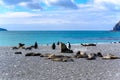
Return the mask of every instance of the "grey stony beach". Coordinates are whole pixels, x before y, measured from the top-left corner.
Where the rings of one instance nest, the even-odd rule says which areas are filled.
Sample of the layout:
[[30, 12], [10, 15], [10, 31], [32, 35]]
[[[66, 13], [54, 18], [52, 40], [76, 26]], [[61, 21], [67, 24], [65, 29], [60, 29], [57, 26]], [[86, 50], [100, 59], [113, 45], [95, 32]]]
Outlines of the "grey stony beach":
[[[68, 55], [72, 56], [76, 54], [76, 52], [80, 50], [81, 51], [86, 52], [87, 54], [100, 52], [104, 55], [105, 55], [110, 53], [120, 57], [120, 43], [107, 43], [103, 44], [97, 44], [97, 46], [90, 46], [86, 47], [82, 46], [79, 44], [72, 44], [72, 45], [71, 49], [75, 52], [73, 53], [60, 53], [60, 49], [58, 45], [55, 50], [52, 50], [50, 45], [41, 45], [40, 44], [39, 49], [25, 50], [24, 49], [12, 50], [12, 47], [0, 47], [0, 80], [119, 80], [120, 78], [120, 59], [110, 60], [104, 60], [101, 58], [99, 57], [95, 59], [97, 60], [87, 60], [83, 58], [75, 59], [74, 57], [74, 62], [57, 62], [49, 60], [43, 57], [35, 56], [26, 57], [25, 54], [29, 52], [38, 52], [44, 54], [49, 53], [53, 54]], [[19, 52], [19, 51], [23, 53], [21, 54], [14, 54], [15, 52]]]

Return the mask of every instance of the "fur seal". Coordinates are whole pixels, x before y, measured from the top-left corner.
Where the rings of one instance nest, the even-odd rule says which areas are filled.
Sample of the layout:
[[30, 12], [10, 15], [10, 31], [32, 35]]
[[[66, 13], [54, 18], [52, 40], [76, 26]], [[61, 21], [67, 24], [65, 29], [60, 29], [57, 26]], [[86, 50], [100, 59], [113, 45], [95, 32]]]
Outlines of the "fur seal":
[[87, 56], [88, 55], [84, 52], [78, 51], [74, 57], [77, 58], [86, 58]]
[[73, 50], [68, 49], [66, 45], [65, 44], [61, 42], [61, 53], [73, 53]]
[[95, 60], [96, 58], [95, 54], [93, 53], [89, 54], [88, 55], [87, 60]]
[[42, 57], [43, 55], [40, 53], [34, 53], [33, 52], [25, 54], [25, 56], [38, 56]]
[[59, 55], [52, 54], [48, 56], [48, 59], [51, 59], [53, 61], [66, 62], [71, 61], [75, 61], [69, 56], [67, 56]]
[[96, 44], [91, 43], [89, 44], [80, 44], [83, 46], [96, 46]]
[[26, 50], [32, 50], [32, 47], [28, 47], [26, 48], [24, 49]]
[[103, 57], [102, 53], [100, 52], [98, 52], [97, 55], [99, 57]]
[[19, 43], [19, 48], [20, 48], [24, 49], [24, 45], [26, 44]]
[[51, 59], [55, 58], [55, 54], [50, 54], [52, 55], [48, 55], [48, 57], [46, 58]]
[[22, 52], [15, 52], [15, 54], [22, 54]]
[[116, 56], [112, 54], [107, 54], [107, 55], [102, 57], [102, 59], [120, 59], [120, 57]]
[[13, 51], [14, 50], [18, 49], [18, 47], [12, 47]]

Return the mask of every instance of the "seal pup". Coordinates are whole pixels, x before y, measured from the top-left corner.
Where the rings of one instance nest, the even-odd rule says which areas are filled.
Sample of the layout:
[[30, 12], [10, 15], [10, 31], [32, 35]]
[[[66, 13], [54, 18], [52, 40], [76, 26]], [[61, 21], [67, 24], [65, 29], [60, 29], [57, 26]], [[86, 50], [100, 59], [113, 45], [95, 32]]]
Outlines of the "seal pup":
[[34, 53], [30, 52], [32, 53], [28, 53], [24, 55], [26, 56], [34, 56]]
[[98, 52], [97, 55], [99, 57], [103, 57], [102, 53], [100, 52]]
[[17, 47], [12, 47], [13, 50], [17, 50], [19, 48]]
[[95, 60], [96, 58], [95, 54], [93, 53], [89, 54], [88, 55], [87, 60]]
[[26, 48], [24, 49], [26, 50], [32, 50], [32, 47], [28, 47]]
[[34, 53], [33, 52], [25, 54], [25, 56], [38, 56], [42, 57], [43, 55], [40, 53]]
[[88, 55], [84, 52], [80, 51], [78, 51], [74, 57], [77, 58], [86, 58], [87, 56]]
[[15, 54], [22, 54], [22, 52], [15, 52]]

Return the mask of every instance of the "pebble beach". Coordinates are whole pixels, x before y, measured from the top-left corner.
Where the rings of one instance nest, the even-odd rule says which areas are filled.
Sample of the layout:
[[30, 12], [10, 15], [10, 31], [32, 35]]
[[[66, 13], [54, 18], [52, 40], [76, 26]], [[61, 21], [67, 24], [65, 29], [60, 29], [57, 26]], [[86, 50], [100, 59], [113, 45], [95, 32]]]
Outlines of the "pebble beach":
[[[104, 60], [101, 58], [99, 57], [95, 59], [97, 60], [87, 60], [83, 58], [78, 58], [80, 59], [72, 58], [75, 60], [72, 62], [57, 62], [49, 60], [43, 57], [36, 56], [26, 57], [25, 54], [29, 52], [38, 52], [42, 54], [51, 53], [49, 54], [63, 55], [67, 55], [71, 56], [75, 55], [77, 51], [82, 51], [88, 53], [86, 54], [101, 52], [103, 55], [110, 54], [108, 53], [113, 54], [117, 56], [120, 56], [120, 43], [105, 43], [101, 44], [97, 44], [96, 46], [88, 46], [86, 47], [79, 44], [72, 44], [71, 49], [75, 52], [73, 53], [61, 53], [60, 50], [59, 46], [54, 50], [51, 49], [51, 45], [40, 45], [38, 49], [26, 50], [22, 49], [14, 50], [13, 51], [12, 46], [6, 47], [0, 47], [0, 80], [119, 80], [120, 78], [120, 67], [119, 69], [120, 63], [120, 59], [110, 60]], [[19, 51], [23, 53], [21, 54], [15, 54], [15, 52], [19, 52]]]

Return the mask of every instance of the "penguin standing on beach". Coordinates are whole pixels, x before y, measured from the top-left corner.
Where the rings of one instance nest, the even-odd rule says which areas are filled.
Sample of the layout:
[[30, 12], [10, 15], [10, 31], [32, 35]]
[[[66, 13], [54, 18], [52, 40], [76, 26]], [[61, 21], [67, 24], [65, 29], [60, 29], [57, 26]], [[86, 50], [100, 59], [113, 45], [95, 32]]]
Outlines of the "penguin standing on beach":
[[71, 45], [70, 42], [67, 42], [67, 45], [66, 45], [68, 49], [71, 49]]

